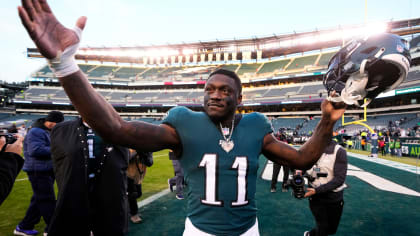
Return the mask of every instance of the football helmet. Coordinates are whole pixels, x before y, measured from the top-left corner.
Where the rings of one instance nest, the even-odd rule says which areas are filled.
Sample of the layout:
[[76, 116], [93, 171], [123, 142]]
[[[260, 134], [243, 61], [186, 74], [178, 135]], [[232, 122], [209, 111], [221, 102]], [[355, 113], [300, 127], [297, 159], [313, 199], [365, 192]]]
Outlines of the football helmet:
[[[394, 89], [405, 79], [408, 73], [410, 65], [410, 57], [408, 43], [406, 40], [397, 35], [388, 33], [383, 33], [363, 38], [350, 41], [331, 58], [328, 66], [328, 70], [324, 76], [323, 83], [328, 92], [328, 100], [335, 102], [344, 102], [349, 105], [353, 104], [362, 107], [366, 106], [381, 93]], [[335, 96], [331, 96], [332, 91], [336, 91]]]

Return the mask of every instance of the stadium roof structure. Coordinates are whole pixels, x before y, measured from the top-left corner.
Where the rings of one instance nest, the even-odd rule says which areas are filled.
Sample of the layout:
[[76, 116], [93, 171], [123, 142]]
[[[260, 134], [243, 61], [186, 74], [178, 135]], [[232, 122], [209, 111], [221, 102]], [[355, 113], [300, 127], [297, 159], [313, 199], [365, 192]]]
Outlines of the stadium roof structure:
[[[347, 26], [338, 26], [331, 29], [327, 29], [278, 35], [274, 34], [269, 36], [240, 39], [205, 41], [186, 43], [151, 46], [119, 47], [90, 47], [80, 48], [76, 56], [78, 60], [122, 63], [149, 64], [193, 63], [219, 61], [240, 60], [260, 60], [266, 58], [276, 57], [290, 54], [322, 49], [342, 46], [346, 41], [358, 36], [375, 33], [386, 32], [402, 35], [409, 35], [420, 33], [420, 18], [406, 20], [392, 21], [384, 23], [375, 23]], [[27, 48], [27, 57], [43, 57], [36, 48]]]

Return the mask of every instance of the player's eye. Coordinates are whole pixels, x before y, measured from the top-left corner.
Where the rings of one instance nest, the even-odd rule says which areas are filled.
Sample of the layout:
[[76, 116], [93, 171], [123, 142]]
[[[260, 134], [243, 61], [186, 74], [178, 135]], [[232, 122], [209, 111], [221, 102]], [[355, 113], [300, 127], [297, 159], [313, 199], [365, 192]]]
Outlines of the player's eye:
[[222, 92], [226, 94], [230, 94], [231, 93], [231, 89], [227, 88], [223, 88], [225, 89], [222, 89]]

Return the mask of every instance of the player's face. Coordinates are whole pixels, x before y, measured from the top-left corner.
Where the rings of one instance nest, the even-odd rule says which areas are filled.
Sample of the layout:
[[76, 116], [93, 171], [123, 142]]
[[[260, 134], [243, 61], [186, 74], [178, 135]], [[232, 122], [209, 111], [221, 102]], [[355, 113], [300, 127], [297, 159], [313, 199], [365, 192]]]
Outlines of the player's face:
[[204, 110], [209, 116], [212, 120], [221, 121], [227, 120], [232, 118], [235, 112], [237, 106], [241, 101], [242, 96], [238, 94], [238, 90], [235, 83], [234, 79], [222, 74], [217, 74], [210, 77], [207, 82], [205, 86], [204, 103]]

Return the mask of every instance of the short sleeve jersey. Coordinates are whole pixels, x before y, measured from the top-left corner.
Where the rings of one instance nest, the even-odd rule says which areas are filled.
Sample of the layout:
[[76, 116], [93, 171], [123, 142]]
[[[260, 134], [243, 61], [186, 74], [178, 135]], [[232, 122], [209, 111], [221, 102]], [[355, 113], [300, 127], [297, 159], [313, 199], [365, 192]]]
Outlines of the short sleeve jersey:
[[227, 153], [220, 145], [219, 141], [224, 139], [218, 125], [212, 122], [206, 113], [192, 111], [184, 107], [176, 107], [171, 109], [163, 122], [175, 128], [180, 138], [182, 145], [182, 153], [180, 157], [180, 161], [184, 171], [184, 177], [187, 185], [188, 207], [188, 217], [194, 226], [205, 232], [216, 235], [239, 235], [247, 230], [255, 224], [257, 210], [255, 199], [258, 159], [261, 154], [264, 136], [272, 131], [271, 124], [264, 115], [257, 113], [245, 114], [234, 127], [231, 140], [235, 143], [233, 149]]

